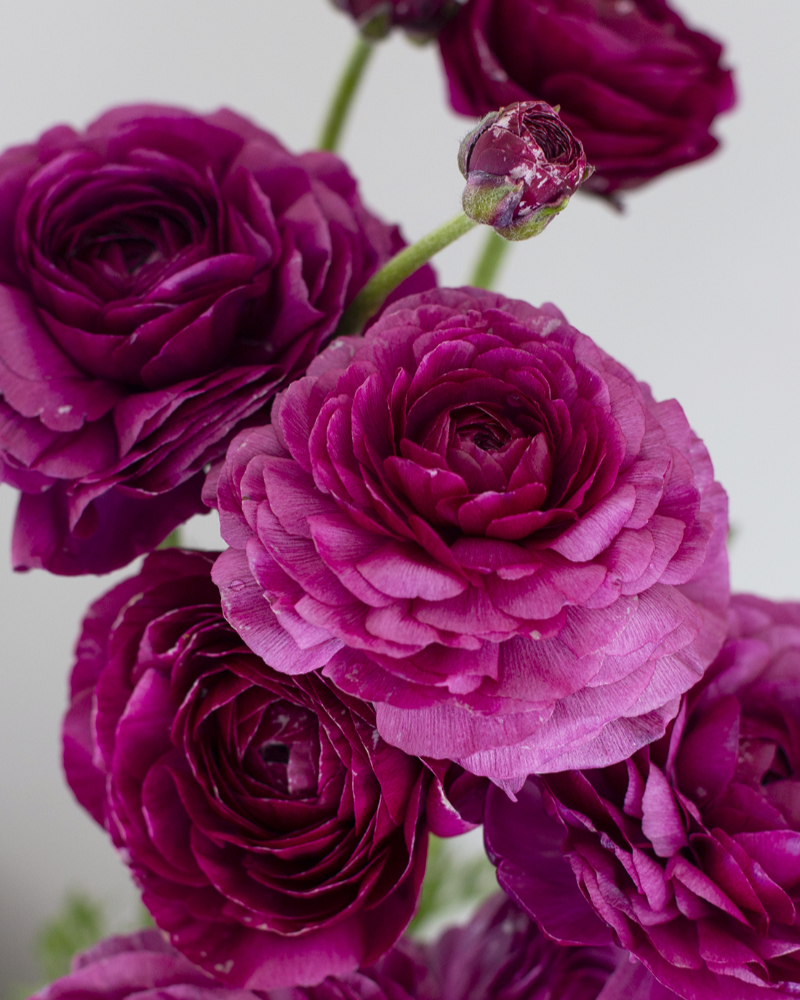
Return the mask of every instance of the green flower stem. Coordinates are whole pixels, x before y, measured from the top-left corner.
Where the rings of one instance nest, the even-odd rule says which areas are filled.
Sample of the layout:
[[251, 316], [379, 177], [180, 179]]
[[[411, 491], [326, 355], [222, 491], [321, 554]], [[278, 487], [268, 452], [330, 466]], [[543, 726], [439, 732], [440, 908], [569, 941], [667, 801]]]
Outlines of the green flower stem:
[[344, 313], [337, 329], [337, 336], [360, 334], [369, 319], [377, 313], [388, 296], [407, 278], [431, 259], [434, 255], [473, 228], [477, 223], [460, 213], [453, 218], [425, 236], [416, 243], [403, 249], [384, 265], [365, 285]]
[[477, 262], [469, 283], [471, 286], [490, 290], [494, 287], [500, 269], [510, 244], [507, 240], [499, 236], [492, 228], [487, 233], [483, 248]]
[[323, 150], [334, 151], [338, 148], [342, 132], [357, 89], [374, 48], [374, 43], [366, 40], [359, 34], [332, 98], [320, 135], [319, 148]]

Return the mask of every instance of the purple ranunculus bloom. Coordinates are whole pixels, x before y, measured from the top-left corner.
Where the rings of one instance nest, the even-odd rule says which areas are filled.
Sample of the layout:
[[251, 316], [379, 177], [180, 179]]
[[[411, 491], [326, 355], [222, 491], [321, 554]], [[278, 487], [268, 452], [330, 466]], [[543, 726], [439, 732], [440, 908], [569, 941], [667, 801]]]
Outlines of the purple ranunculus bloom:
[[427, 39], [436, 35], [464, 0], [332, 0], [335, 6], [351, 16], [365, 35], [370, 38], [384, 37], [393, 28], [402, 28], [414, 36]]
[[[0, 480], [22, 490], [12, 553], [17, 568], [41, 567], [63, 574], [109, 571], [152, 548], [177, 525], [204, 508], [200, 500], [204, 465], [220, 457], [237, 429], [265, 418], [276, 385], [304, 370], [366, 279], [403, 244], [397, 230], [381, 223], [361, 203], [355, 182], [340, 159], [328, 153], [291, 154], [272, 136], [228, 110], [201, 117], [171, 108], [142, 106], [112, 110], [79, 134], [64, 125], [50, 130], [34, 144], [7, 150], [0, 158]], [[414, 290], [432, 286], [430, 271], [414, 279]]]
[[470, 828], [452, 803], [475, 791], [473, 778], [442, 762], [426, 763], [386, 744], [376, 733], [373, 707], [341, 692], [319, 674], [292, 677], [271, 670], [245, 646], [222, 617], [218, 592], [210, 579], [211, 556], [172, 549], [150, 554], [139, 574], [114, 588], [92, 606], [85, 620], [71, 680], [72, 701], [64, 723], [64, 762], [67, 778], [79, 802], [104, 826], [131, 868], [155, 922], [190, 960], [233, 986], [256, 988], [311, 984], [373, 962], [397, 940], [413, 914], [425, 866], [428, 826], [444, 836]]
[[189, 962], [169, 945], [155, 929], [107, 939], [73, 958], [71, 973], [48, 985], [34, 995], [35, 1000], [86, 1000], [90, 997], [96, 1000], [133, 1000], [140, 997], [153, 997], [155, 991], [162, 1000], [257, 1000], [252, 993], [227, 989]]
[[676, 1000], [674, 993], [660, 985], [643, 965], [629, 960], [628, 954], [612, 945], [565, 947], [554, 942], [541, 933], [535, 922], [509, 898], [500, 893], [485, 903], [465, 926], [449, 928], [433, 943], [421, 944], [404, 939], [375, 965], [361, 972], [374, 978], [390, 998], [401, 983], [403, 991], [397, 1000], [405, 1000], [403, 993], [417, 1000]]
[[76, 957], [70, 974], [57, 980], [36, 994], [32, 1000], [89, 1000], [167, 1000], [415, 1000], [414, 994], [406, 991], [405, 986], [421, 976], [422, 971], [413, 958], [398, 949], [392, 952], [392, 962], [383, 963], [381, 975], [353, 972], [338, 978], [327, 978], [316, 986], [288, 989], [278, 987], [260, 992], [230, 988], [192, 964], [165, 941], [156, 930], [140, 933], [110, 938]]
[[516, 804], [490, 790], [486, 813], [486, 846], [499, 868], [499, 881], [557, 941], [596, 944], [613, 937], [640, 959], [660, 981], [688, 1000], [756, 1000], [800, 994], [800, 604], [780, 604], [750, 596], [736, 596], [731, 600], [729, 639], [701, 682], [686, 695], [680, 712], [664, 737], [617, 766], [530, 778]]
[[566, 207], [571, 196], [592, 172], [580, 143], [552, 107], [543, 102], [531, 101], [514, 104], [488, 115], [462, 141], [459, 152], [459, 167], [467, 182], [462, 199], [465, 214], [478, 222], [492, 226], [506, 240], [524, 240], [540, 234], [553, 218]]
[[438, 940], [420, 948], [427, 974], [416, 993], [417, 1000], [596, 1000], [618, 964], [626, 958], [625, 953], [611, 945], [596, 947], [564, 947], [545, 937], [531, 918], [503, 893], [498, 893], [483, 905], [468, 924], [446, 930]]
[[657, 985], [641, 964], [635, 966], [614, 946], [563, 948], [547, 940], [525, 914], [501, 894], [486, 904], [467, 927], [446, 931], [436, 944], [420, 945], [405, 938], [372, 967], [323, 980], [319, 985], [289, 989], [279, 988], [255, 991], [230, 989], [187, 961], [154, 930], [108, 939], [73, 959], [72, 972], [35, 994], [35, 1000], [150, 1000], [156, 995], [162, 1000], [670, 1000], [675, 995]]
[[706, 35], [689, 28], [664, 0], [469, 0], [440, 35], [441, 51], [448, 79], [452, 104], [457, 112], [478, 117], [512, 102], [534, 99], [560, 106], [563, 119], [584, 145], [588, 159], [597, 170], [586, 186], [602, 195], [637, 186], [667, 170], [705, 157], [719, 145], [708, 129], [716, 116], [732, 107], [735, 99], [731, 73], [720, 64], [721, 46]]
[[452, 758], [474, 773], [519, 785], [528, 773], [618, 761], [662, 734], [683, 693], [698, 680], [723, 643], [728, 596], [726, 496], [714, 479], [710, 458], [675, 401], [655, 402], [648, 388], [566, 321], [554, 306], [539, 308], [484, 291], [439, 289], [395, 303], [362, 339], [337, 340], [277, 401], [271, 426], [244, 431], [233, 442], [215, 488], [223, 534], [231, 547], [214, 566], [226, 616], [251, 648], [277, 670], [295, 675], [321, 668], [343, 690], [376, 703], [378, 728], [386, 741], [418, 755]]

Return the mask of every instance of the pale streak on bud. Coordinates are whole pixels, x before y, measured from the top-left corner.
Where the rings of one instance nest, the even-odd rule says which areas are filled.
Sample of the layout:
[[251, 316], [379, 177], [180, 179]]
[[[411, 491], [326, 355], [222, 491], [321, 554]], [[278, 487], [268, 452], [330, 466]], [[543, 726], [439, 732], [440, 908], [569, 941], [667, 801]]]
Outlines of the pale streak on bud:
[[555, 215], [563, 211], [573, 193], [592, 173], [593, 169], [588, 163], [581, 143], [559, 117], [556, 110], [544, 102], [531, 101], [512, 104], [488, 115], [462, 140], [458, 157], [459, 168], [467, 181], [462, 200], [464, 212], [470, 218], [493, 227], [506, 240], [524, 240], [541, 233]]

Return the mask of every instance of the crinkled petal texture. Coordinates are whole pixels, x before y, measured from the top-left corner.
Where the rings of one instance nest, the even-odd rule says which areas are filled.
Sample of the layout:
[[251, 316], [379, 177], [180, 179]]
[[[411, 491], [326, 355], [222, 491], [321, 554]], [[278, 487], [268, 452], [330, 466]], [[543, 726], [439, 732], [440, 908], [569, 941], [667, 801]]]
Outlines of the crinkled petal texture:
[[553, 306], [540, 309], [476, 289], [440, 290], [411, 297], [390, 307], [364, 339], [338, 340], [276, 402], [271, 426], [243, 432], [233, 441], [219, 478], [210, 484], [229, 548], [213, 568], [226, 616], [251, 648], [277, 670], [294, 675], [321, 668], [341, 689], [377, 704], [378, 729], [386, 741], [414, 754], [453, 759], [474, 773], [518, 785], [528, 773], [616, 762], [662, 734], [683, 692], [698, 680], [723, 643], [728, 596], [726, 495], [714, 480], [710, 459], [675, 401], [656, 403], [645, 386], [566, 321]]
[[[265, 417], [276, 386], [302, 372], [334, 329], [343, 310], [373, 272], [404, 244], [397, 230], [383, 224], [362, 206], [353, 177], [339, 159], [327, 153], [290, 154], [274, 137], [228, 110], [201, 117], [171, 108], [143, 106], [112, 110], [79, 134], [64, 126], [52, 129], [32, 145], [10, 149], [0, 157], [0, 480], [23, 490], [12, 552], [17, 568], [43, 567], [58, 573], [105, 572], [152, 548], [178, 524], [204, 509], [200, 499], [204, 465], [222, 455], [236, 430]], [[428, 269], [406, 291], [432, 287]]]
[[477, 117], [516, 101], [541, 100], [561, 107], [560, 116], [579, 139], [596, 171], [585, 186], [606, 196], [619, 189], [635, 187], [665, 171], [707, 156], [719, 145], [708, 129], [716, 116], [734, 106], [735, 97], [731, 73], [721, 65], [722, 46], [708, 36], [689, 28], [664, 0], [468, 0], [440, 35], [440, 46], [454, 110]]
[[444, 835], [469, 829], [452, 804], [468, 776], [436, 762], [426, 763], [386, 744], [376, 732], [373, 707], [338, 691], [319, 674], [290, 677], [272, 670], [246, 648], [221, 615], [218, 593], [210, 578], [210, 556], [167, 549], [149, 556], [140, 574], [120, 584], [92, 606], [84, 623], [71, 682], [72, 700], [64, 724], [64, 763], [68, 781], [80, 803], [107, 829], [143, 891], [144, 902], [173, 945], [195, 963], [233, 986], [253, 988], [313, 984], [374, 961], [395, 942], [412, 916], [425, 867], [427, 844], [426, 806], [432, 829]]
[[487, 802], [486, 843], [503, 886], [535, 917], [547, 934], [564, 943], [599, 943], [611, 937], [638, 957], [661, 982], [688, 1000], [757, 1000], [800, 993], [800, 604], [778, 604], [752, 596], [735, 596], [731, 602], [729, 640], [701, 683], [686, 695], [680, 712], [663, 738], [619, 764], [601, 769], [567, 772], [528, 781], [515, 804], [491, 789]]

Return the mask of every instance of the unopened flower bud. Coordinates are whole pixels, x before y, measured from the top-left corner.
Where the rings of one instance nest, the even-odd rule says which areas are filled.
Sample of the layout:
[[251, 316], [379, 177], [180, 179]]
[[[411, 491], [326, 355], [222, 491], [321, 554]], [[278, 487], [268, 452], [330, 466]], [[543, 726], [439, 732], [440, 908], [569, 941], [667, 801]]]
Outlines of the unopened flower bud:
[[436, 36], [446, 22], [456, 11], [463, 0], [333, 0], [334, 5], [353, 17], [365, 37], [371, 39], [383, 38], [394, 27], [405, 29], [409, 34], [421, 40], [426, 40]]
[[462, 142], [459, 152], [459, 167], [467, 182], [462, 201], [465, 214], [478, 222], [493, 226], [502, 237], [509, 240], [523, 240], [539, 234], [557, 213], [565, 208], [571, 195], [594, 171], [588, 163], [581, 143], [559, 117], [556, 110], [545, 102], [531, 101], [512, 104], [486, 116]]

